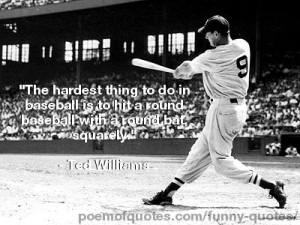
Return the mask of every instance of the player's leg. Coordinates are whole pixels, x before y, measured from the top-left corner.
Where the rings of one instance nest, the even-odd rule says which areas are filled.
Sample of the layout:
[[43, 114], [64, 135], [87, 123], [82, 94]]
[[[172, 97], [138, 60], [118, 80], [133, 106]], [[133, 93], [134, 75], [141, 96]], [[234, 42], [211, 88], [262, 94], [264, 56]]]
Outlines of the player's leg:
[[179, 169], [177, 171], [174, 178], [173, 182], [171, 182], [169, 186], [164, 190], [164, 193], [170, 197], [172, 197], [177, 190], [184, 184], [187, 183], [191, 183], [200, 177], [203, 173], [209, 166], [211, 163], [211, 159], [210, 154], [208, 150], [207, 143], [207, 141], [205, 137], [206, 133], [207, 132], [203, 131], [200, 136], [194, 144], [191, 149], [186, 159]]
[[232, 105], [214, 104], [214, 110], [215, 120], [211, 120], [211, 122], [208, 126], [210, 132], [208, 133], [209, 147], [213, 164], [217, 172], [229, 178], [234, 179], [243, 183], [253, 183], [265, 189], [270, 189], [270, 195], [274, 196], [279, 203], [282, 208], [286, 201], [286, 196], [283, 191], [283, 182], [273, 182], [263, 178], [255, 172], [253, 168], [246, 166], [231, 156], [233, 144], [233, 141], [237, 134], [242, 128], [246, 118], [246, 109], [245, 105]]
[[197, 179], [208, 167], [211, 163], [211, 159], [209, 151], [208, 151], [205, 128], [197, 140], [193, 145], [185, 161], [178, 170], [172, 182], [162, 191], [158, 193], [153, 198], [149, 199], [143, 199], [144, 204], [148, 204], [163, 205], [172, 204], [172, 198], [174, 194], [182, 185], [186, 183], [190, 183]]
[[181, 180], [186, 183], [191, 183], [201, 176], [206, 169], [208, 168], [212, 161], [211, 160], [210, 153], [208, 149], [207, 133], [207, 129], [205, 128], [204, 128], [196, 142], [193, 145], [185, 161], [184, 162], [177, 171], [175, 175], [175, 177], [179, 178]]
[[274, 151], [275, 153], [275, 147], [273, 146], [270, 151], [270, 155], [273, 156], [275, 155]]

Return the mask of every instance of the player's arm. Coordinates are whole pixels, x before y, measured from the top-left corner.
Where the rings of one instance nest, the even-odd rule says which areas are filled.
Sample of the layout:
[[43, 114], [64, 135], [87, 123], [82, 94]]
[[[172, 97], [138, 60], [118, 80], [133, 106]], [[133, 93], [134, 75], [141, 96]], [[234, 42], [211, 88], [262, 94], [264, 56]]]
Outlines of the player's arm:
[[192, 79], [192, 78], [194, 74], [201, 74], [206, 70], [209, 71], [209, 69], [207, 70], [207, 66], [205, 65], [209, 64], [205, 62], [207, 57], [207, 52], [200, 54], [199, 56], [195, 58], [191, 61], [185, 61], [175, 69], [174, 76], [177, 79], [187, 79], [185, 80]]
[[194, 74], [202, 74], [204, 71], [211, 72], [216, 69], [216, 60], [218, 60], [219, 54], [215, 54], [210, 50], [208, 50], [198, 56], [191, 61], [184, 61], [180, 66], [176, 68], [174, 75], [175, 78], [180, 79], [190, 79], [192, 78]]
[[183, 63], [176, 68], [174, 74], [174, 78], [179, 79], [186, 79], [184, 80], [192, 79], [192, 78], [195, 73], [195, 72], [192, 66], [191, 61], [184, 61]]

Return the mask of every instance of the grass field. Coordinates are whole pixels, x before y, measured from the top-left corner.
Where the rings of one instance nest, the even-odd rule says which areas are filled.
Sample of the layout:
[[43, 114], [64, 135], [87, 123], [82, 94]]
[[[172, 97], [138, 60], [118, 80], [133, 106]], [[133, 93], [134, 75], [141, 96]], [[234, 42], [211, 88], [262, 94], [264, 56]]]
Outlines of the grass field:
[[[241, 155], [235, 156], [246, 164], [255, 168], [262, 176], [274, 180], [281, 179], [285, 181], [288, 198], [288, 203], [286, 209], [278, 209], [276, 200], [268, 198], [268, 191], [250, 184], [241, 184], [217, 174], [212, 166], [195, 182], [184, 186], [174, 195], [174, 206], [147, 206], [142, 204], [141, 197], [151, 197], [157, 192], [163, 189], [172, 179], [176, 171], [184, 160], [186, 156], [129, 156], [107, 155], [56, 155], [2, 154], [0, 158], [0, 200], [0, 225], [36, 225], [117, 224], [253, 224], [300, 224], [300, 192], [300, 158], [270, 157], [255, 155]], [[148, 165], [148, 169], [140, 170], [97, 170], [92, 168], [79, 170], [70, 167], [70, 159], [80, 163], [88, 162], [88, 158], [92, 163], [97, 160], [114, 159], [126, 164], [135, 163], [143, 163]]]

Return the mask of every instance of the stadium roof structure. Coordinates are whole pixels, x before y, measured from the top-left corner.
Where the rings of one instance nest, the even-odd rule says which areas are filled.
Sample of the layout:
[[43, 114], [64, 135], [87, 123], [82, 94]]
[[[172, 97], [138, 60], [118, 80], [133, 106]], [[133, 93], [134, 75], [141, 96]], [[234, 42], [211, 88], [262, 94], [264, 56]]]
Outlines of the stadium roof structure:
[[31, 7], [21, 8], [6, 10], [1, 10], [0, 13], [0, 20], [9, 19], [19, 18], [32, 16], [36, 16], [56, 13], [67, 12], [79, 10], [95, 8], [102, 7], [131, 3], [142, 1], [148, 1], [146, 0], [74, 0], [76, 1], [71, 1], [54, 4], [49, 4], [38, 6]]

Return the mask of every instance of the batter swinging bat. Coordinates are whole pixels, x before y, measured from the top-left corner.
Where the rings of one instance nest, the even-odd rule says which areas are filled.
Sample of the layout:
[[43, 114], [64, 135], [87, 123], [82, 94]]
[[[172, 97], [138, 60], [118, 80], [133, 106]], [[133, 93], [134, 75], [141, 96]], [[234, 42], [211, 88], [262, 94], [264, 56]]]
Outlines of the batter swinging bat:
[[134, 58], [133, 60], [132, 58], [132, 65], [145, 68], [148, 69], [156, 70], [170, 73], [174, 73], [174, 70], [157, 64], [144, 60], [138, 58]]

